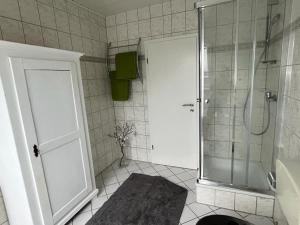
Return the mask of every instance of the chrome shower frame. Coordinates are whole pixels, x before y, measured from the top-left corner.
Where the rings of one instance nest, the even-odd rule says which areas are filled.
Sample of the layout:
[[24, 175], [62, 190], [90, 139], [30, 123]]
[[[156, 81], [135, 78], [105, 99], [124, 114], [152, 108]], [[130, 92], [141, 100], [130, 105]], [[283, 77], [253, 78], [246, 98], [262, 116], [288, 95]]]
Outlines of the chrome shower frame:
[[[204, 15], [203, 10], [207, 7], [216, 5], [231, 2], [236, 2], [237, 6], [237, 10], [239, 7], [239, 0], [204, 0], [195, 3], [195, 7], [198, 11], [198, 30], [199, 50], [198, 48], [199, 54], [199, 89], [200, 103], [199, 118], [200, 116], [199, 123], [199, 135], [200, 145], [199, 164], [198, 177], [197, 182], [200, 183], [204, 181], [210, 181], [204, 177], [204, 138], [203, 131], [204, 133], [203, 125], [203, 121], [204, 117], [203, 114], [204, 108], [204, 104], [209, 101], [204, 99], [204, 57], [205, 59], [204, 40], [205, 33], [204, 26]], [[234, 83], [233, 81], [234, 89], [234, 99], [236, 94], [237, 74], [238, 44], [238, 42], [235, 42], [235, 47], [234, 78]], [[233, 185], [234, 157], [234, 142], [232, 142], [231, 170], [231, 185]], [[236, 13], [237, 19], [235, 37], [236, 40], [238, 40], [238, 36], [239, 28], [238, 30], [239, 13], [239, 9]], [[235, 126], [236, 104], [234, 104], [233, 108], [234, 112], [233, 121], [233, 126]], [[233, 137], [235, 137], [235, 131], [233, 131]], [[209, 182], [215, 183], [213, 180]]]
[[[232, 2], [236, 3], [236, 9], [239, 9], [239, 0], [203, 0], [195, 3], [195, 7], [198, 12], [198, 37], [199, 45], [198, 43], [199, 59], [199, 95], [200, 99], [199, 104], [199, 119], [199, 145], [200, 149], [199, 156], [199, 163], [198, 176], [197, 183], [201, 184], [219, 186], [228, 187], [265, 194], [271, 194], [274, 192], [263, 190], [255, 189], [248, 187], [250, 154], [250, 142], [251, 134], [248, 132], [246, 160], [245, 171], [245, 186], [236, 185], [233, 183], [234, 169], [234, 162], [235, 158], [234, 153], [234, 142], [232, 142], [232, 146], [231, 165], [231, 180], [230, 184], [214, 181], [209, 178], [204, 176], [204, 128], [203, 124], [204, 116], [203, 114], [205, 101], [204, 96], [204, 76], [205, 70], [204, 66], [205, 54], [204, 38], [205, 34], [204, 23], [204, 11], [206, 7], [212, 6], [225, 3]], [[251, 84], [251, 106], [252, 104], [253, 93], [254, 79], [255, 68], [256, 38], [256, 30], [253, 34], [252, 48], [253, 48], [251, 63], [251, 67], [250, 76], [252, 77]], [[234, 60], [235, 58], [234, 67], [234, 79], [233, 83], [234, 87], [233, 97], [235, 100], [237, 82], [238, 60], [238, 49], [239, 45], [238, 41], [235, 41]], [[238, 28], [239, 22], [239, 10], [236, 10], [236, 23], [235, 40], [238, 40], [239, 36], [239, 32]], [[233, 126], [235, 126], [236, 112], [236, 104], [234, 101], [233, 112]], [[255, 22], [253, 24], [253, 29], [256, 29], [256, 22], [257, 18], [255, 18]], [[251, 116], [250, 114], [248, 120], [251, 124]], [[235, 136], [235, 132], [233, 128], [233, 140]]]

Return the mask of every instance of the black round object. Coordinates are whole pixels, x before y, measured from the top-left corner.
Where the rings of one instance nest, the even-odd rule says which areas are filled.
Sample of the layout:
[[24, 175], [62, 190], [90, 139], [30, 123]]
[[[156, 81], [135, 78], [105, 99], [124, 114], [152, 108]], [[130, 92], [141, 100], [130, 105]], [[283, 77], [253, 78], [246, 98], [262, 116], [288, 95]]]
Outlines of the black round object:
[[248, 222], [234, 217], [222, 215], [212, 215], [203, 218], [198, 221], [196, 225], [252, 225], [252, 224]]

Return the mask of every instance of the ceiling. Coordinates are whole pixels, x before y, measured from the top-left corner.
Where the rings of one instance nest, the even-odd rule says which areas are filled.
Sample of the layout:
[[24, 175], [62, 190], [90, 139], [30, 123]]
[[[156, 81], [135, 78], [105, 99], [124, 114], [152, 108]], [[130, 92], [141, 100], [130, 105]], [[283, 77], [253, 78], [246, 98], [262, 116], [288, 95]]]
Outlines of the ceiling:
[[84, 6], [102, 14], [106, 16], [115, 14], [132, 9], [138, 8], [158, 3], [160, 3], [164, 0], [72, 0]]

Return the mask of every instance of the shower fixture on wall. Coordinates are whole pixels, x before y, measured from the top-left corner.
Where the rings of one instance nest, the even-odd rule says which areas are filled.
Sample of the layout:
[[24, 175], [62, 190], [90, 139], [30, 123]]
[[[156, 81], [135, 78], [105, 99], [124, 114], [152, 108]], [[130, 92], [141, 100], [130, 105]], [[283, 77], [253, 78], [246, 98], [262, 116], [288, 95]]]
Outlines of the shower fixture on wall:
[[270, 101], [276, 102], [277, 100], [277, 95], [272, 93], [272, 91], [268, 90], [270, 91], [266, 91], [265, 93], [265, 97], [267, 102], [272, 102]]
[[[274, 59], [270, 59], [268, 58], [269, 54], [269, 50], [271, 42], [272, 29], [274, 25], [278, 23], [281, 17], [281, 14], [276, 14], [272, 19], [272, 6], [275, 5], [279, 4], [279, 0], [269, 0], [268, 3], [267, 9], [266, 30], [265, 38], [264, 49], [262, 53], [259, 58], [258, 62], [255, 68], [254, 75], [254, 77], [257, 73], [258, 68], [260, 63], [265, 64], [276, 64], [278, 60]], [[277, 100], [277, 95], [272, 93], [270, 90], [265, 91], [265, 100], [267, 104], [268, 115], [266, 128], [265, 126], [261, 132], [256, 132], [252, 131], [250, 127], [249, 128], [246, 122], [246, 111], [251, 91], [251, 88], [249, 88], [247, 94], [243, 109], [243, 123], [246, 129], [252, 134], [258, 136], [262, 135], [268, 131], [270, 124], [270, 103], [272, 102], [276, 102]]]
[[275, 15], [271, 20], [272, 8], [271, 6], [268, 6], [268, 13], [266, 23], [266, 33], [265, 38], [264, 55], [264, 60], [260, 62], [262, 62], [264, 64], [276, 64], [278, 60], [274, 59], [269, 60], [268, 58], [271, 41], [272, 27], [280, 21], [281, 15], [279, 14]]

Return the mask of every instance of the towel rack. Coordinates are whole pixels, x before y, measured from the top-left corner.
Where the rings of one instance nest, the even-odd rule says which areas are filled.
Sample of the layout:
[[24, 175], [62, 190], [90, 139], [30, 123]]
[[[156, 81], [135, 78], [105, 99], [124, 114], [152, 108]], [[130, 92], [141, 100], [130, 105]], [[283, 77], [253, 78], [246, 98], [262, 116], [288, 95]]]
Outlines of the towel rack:
[[112, 43], [110, 41], [107, 45], [107, 49], [106, 62], [108, 75], [111, 70], [110, 67], [111, 60], [110, 62], [110, 54], [109, 54], [111, 49], [116, 49], [124, 47], [129, 47], [136, 46], [137, 48], [137, 76], [139, 80], [143, 83], [143, 78], [141, 66], [142, 66], [141, 62], [144, 58], [141, 54], [140, 56], [141, 50], [141, 39], [140, 37], [137, 44], [124, 45], [120, 46], [116, 46], [112, 47]]

